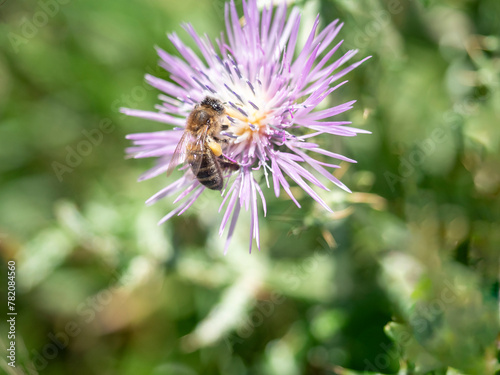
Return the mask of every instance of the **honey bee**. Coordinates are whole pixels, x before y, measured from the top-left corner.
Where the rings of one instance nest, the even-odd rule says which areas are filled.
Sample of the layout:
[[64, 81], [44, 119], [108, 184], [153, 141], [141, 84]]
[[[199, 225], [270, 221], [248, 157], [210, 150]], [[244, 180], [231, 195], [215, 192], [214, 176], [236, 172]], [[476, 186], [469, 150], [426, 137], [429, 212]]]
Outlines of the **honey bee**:
[[198, 104], [196, 104], [193, 110], [190, 114], [187, 119], [185, 130], [174, 152], [173, 157], [169, 165], [167, 174], [170, 174], [173, 169], [181, 162], [187, 162], [198, 181], [209, 189], [222, 191], [223, 185], [223, 169], [235, 170], [239, 170], [239, 165], [223, 155], [221, 145], [224, 141], [219, 133], [229, 127], [223, 123], [226, 111], [223, 104], [220, 100], [207, 96]]

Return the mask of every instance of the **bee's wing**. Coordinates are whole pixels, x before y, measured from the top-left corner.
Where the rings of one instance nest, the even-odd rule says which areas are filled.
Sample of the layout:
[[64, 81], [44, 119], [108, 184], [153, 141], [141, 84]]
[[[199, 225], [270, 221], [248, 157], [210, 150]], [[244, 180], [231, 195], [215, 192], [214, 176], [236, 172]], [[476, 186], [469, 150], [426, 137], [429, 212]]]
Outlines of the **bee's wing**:
[[206, 126], [203, 130], [198, 133], [196, 137], [193, 137], [193, 142], [190, 142], [188, 146], [190, 148], [189, 152], [190, 154], [190, 158], [189, 162], [193, 173], [196, 177], [200, 168], [203, 157], [207, 135], [208, 134], [209, 126]]
[[195, 135], [191, 132], [187, 131], [184, 132], [174, 152], [171, 160], [167, 169], [167, 176], [170, 175], [177, 165], [188, 161], [195, 176], [198, 173], [201, 163], [203, 157], [204, 147], [208, 130], [206, 126], [202, 131]]
[[188, 144], [190, 143], [190, 139], [192, 135], [186, 131], [185, 131], [181, 137], [180, 141], [177, 145], [172, 158], [168, 166], [167, 172], [167, 176], [169, 176], [175, 168], [178, 165], [182, 163], [186, 160], [187, 148]]

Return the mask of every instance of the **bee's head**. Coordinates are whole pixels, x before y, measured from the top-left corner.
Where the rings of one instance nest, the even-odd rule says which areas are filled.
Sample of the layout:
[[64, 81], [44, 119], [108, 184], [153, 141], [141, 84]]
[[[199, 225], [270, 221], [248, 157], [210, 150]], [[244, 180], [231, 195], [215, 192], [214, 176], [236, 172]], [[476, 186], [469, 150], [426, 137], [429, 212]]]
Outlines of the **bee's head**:
[[208, 113], [204, 110], [199, 110], [197, 111], [193, 111], [191, 115], [192, 122], [191, 125], [192, 129], [196, 131], [202, 128], [208, 124], [210, 124], [211, 115]]
[[210, 108], [214, 110], [220, 114], [224, 114], [225, 109], [222, 102], [219, 100], [215, 98], [207, 96], [203, 100], [200, 104], [203, 106]]

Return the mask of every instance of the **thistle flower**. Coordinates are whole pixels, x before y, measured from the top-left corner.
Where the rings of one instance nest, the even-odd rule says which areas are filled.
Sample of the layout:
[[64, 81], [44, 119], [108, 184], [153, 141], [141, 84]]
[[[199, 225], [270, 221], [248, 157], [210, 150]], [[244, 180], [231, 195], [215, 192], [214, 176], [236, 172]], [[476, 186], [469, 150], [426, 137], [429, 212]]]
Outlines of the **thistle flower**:
[[[285, 1], [274, 10], [270, 7], [259, 11], [255, 0], [243, 0], [243, 18], [238, 15], [233, 1], [225, 5], [226, 39], [223, 34], [213, 44], [207, 35], [199, 36], [190, 24], [182, 25], [199, 49], [198, 54], [185, 45], [175, 33], [167, 35], [182, 57], [173, 56], [157, 47], [161, 66], [169, 72], [172, 83], [146, 74], [147, 82], [164, 93], [158, 96], [162, 103], [156, 106], [157, 112], [128, 109], [120, 109], [125, 114], [157, 121], [174, 126], [171, 130], [127, 135], [135, 144], [126, 151], [135, 158], [158, 157], [156, 166], [142, 175], [140, 181], [154, 177], [166, 172], [175, 149], [183, 133], [187, 117], [195, 105], [208, 96], [216, 98], [225, 104], [229, 127], [224, 134], [230, 140], [223, 144], [223, 154], [240, 164], [240, 169], [226, 177], [227, 187], [222, 191], [223, 198], [219, 211], [224, 210], [219, 235], [227, 229], [226, 252], [242, 208], [250, 212], [250, 252], [254, 238], [260, 250], [258, 202], [259, 197], [265, 217], [266, 205], [264, 194], [254, 175], [264, 175], [268, 189], [272, 180], [275, 196], [279, 197], [282, 188], [299, 208], [299, 203], [292, 193], [289, 181], [293, 181], [325, 209], [332, 211], [312, 187], [329, 190], [319, 176], [346, 191], [351, 191], [326, 169], [339, 166], [316, 160], [313, 156], [317, 153], [337, 160], [356, 162], [347, 157], [322, 149], [310, 139], [323, 134], [349, 136], [370, 132], [346, 126], [351, 122], [331, 121], [331, 117], [349, 110], [355, 101], [349, 101], [326, 109], [314, 111], [331, 93], [348, 81], [337, 82], [346, 74], [361, 64], [366, 59], [345, 67], [358, 50], [350, 50], [333, 62], [332, 57], [340, 48], [342, 41], [332, 44], [343, 25], [336, 20], [318, 32], [319, 14], [303, 47], [299, 51], [296, 46], [299, 33], [300, 15], [298, 8], [293, 8], [287, 18], [287, 9]], [[185, 212], [206, 189], [186, 168], [183, 177], [164, 188], [145, 202], [150, 204], [168, 196], [179, 194], [173, 202], [179, 205], [161, 220], [159, 224]]]

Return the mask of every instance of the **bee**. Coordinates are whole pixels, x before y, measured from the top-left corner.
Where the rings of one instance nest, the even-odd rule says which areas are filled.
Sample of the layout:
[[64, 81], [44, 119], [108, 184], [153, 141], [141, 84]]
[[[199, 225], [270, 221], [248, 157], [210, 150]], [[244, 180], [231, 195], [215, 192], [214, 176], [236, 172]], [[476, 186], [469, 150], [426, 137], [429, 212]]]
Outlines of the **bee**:
[[224, 105], [220, 100], [207, 96], [198, 104], [196, 104], [192, 112], [188, 116], [184, 132], [175, 150], [169, 165], [167, 174], [170, 174], [173, 169], [181, 162], [187, 162], [198, 181], [209, 189], [222, 191], [223, 185], [223, 170], [227, 169], [235, 171], [239, 169], [239, 165], [223, 155], [221, 145], [224, 141], [219, 133], [229, 127], [223, 121], [226, 113]]

